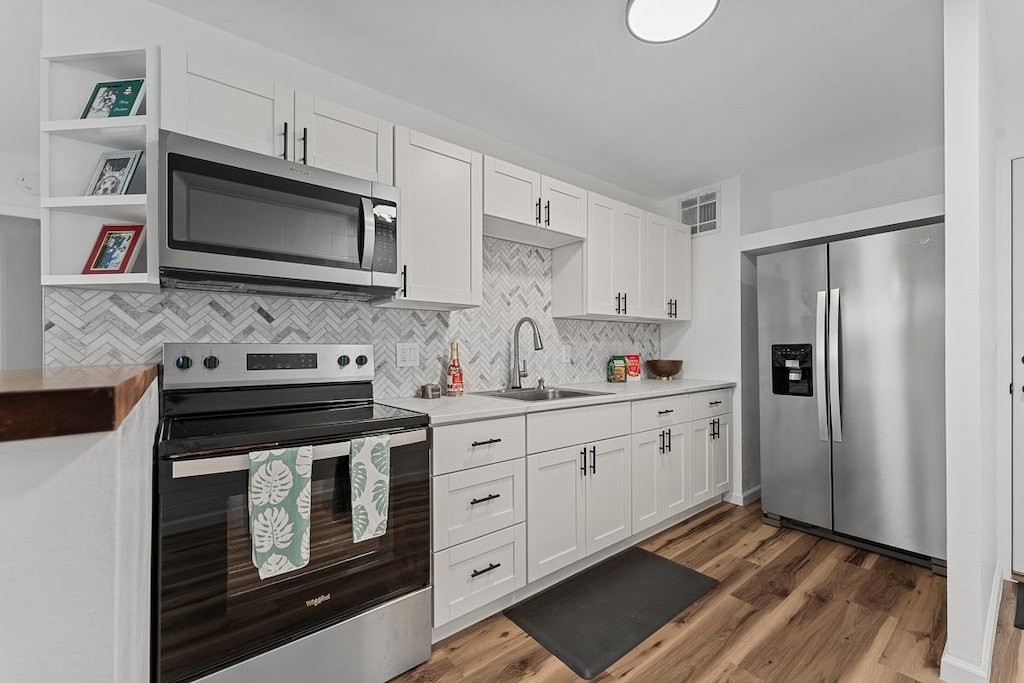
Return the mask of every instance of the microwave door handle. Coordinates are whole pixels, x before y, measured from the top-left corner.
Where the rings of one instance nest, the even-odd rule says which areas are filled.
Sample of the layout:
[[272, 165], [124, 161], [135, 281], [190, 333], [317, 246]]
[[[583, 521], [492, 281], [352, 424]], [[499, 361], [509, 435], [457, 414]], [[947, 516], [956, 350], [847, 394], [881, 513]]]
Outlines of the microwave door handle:
[[371, 198], [361, 197], [361, 210], [363, 222], [363, 248], [360, 265], [363, 270], [371, 270], [374, 258], [375, 244], [375, 223]]

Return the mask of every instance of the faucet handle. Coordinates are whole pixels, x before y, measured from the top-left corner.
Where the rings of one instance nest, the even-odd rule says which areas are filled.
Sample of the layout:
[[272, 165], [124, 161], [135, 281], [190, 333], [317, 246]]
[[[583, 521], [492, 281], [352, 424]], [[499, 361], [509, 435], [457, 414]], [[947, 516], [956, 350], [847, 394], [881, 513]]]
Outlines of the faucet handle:
[[542, 377], [538, 379], [537, 388], [538, 389], [546, 389], [545, 381], [546, 380]]

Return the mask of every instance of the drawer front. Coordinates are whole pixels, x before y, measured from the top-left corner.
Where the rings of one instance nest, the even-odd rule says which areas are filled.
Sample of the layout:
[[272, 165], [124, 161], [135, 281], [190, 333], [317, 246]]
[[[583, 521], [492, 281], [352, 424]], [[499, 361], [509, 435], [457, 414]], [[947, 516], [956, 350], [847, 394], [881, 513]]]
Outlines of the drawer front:
[[551, 411], [527, 415], [527, 452], [532, 454], [585, 443], [631, 434], [630, 424], [631, 418], [629, 401], [571, 409]]
[[432, 475], [438, 475], [525, 456], [525, 420], [523, 416], [512, 417], [433, 428]]
[[725, 414], [732, 412], [732, 389], [723, 389], [719, 390], [690, 394], [690, 420], [697, 420]]
[[690, 397], [686, 395], [680, 395], [661, 398], [635, 401], [631, 404], [632, 416], [632, 430], [634, 434], [689, 421], [690, 403]]
[[523, 587], [526, 582], [526, 535], [524, 523], [436, 553], [433, 557], [434, 595], [434, 627], [442, 625]]
[[439, 551], [525, 521], [525, 458], [508, 461], [443, 475], [433, 478], [433, 551]]

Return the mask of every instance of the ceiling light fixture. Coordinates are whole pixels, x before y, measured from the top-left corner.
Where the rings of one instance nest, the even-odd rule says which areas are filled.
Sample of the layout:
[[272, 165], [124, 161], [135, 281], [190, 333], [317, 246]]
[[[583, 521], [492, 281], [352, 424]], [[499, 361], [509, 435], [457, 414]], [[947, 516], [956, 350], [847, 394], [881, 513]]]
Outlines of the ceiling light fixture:
[[653, 43], [664, 43], [680, 39], [696, 31], [709, 20], [717, 8], [720, 0], [628, 0], [626, 10], [626, 24], [631, 34], [641, 41]]

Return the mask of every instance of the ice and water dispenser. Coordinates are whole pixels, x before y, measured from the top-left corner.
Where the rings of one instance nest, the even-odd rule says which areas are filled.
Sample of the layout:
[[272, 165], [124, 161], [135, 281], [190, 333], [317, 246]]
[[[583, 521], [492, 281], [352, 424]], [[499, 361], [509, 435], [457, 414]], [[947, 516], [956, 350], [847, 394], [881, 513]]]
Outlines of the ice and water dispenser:
[[813, 396], [812, 344], [777, 344], [771, 346], [772, 368], [772, 394], [796, 396]]

